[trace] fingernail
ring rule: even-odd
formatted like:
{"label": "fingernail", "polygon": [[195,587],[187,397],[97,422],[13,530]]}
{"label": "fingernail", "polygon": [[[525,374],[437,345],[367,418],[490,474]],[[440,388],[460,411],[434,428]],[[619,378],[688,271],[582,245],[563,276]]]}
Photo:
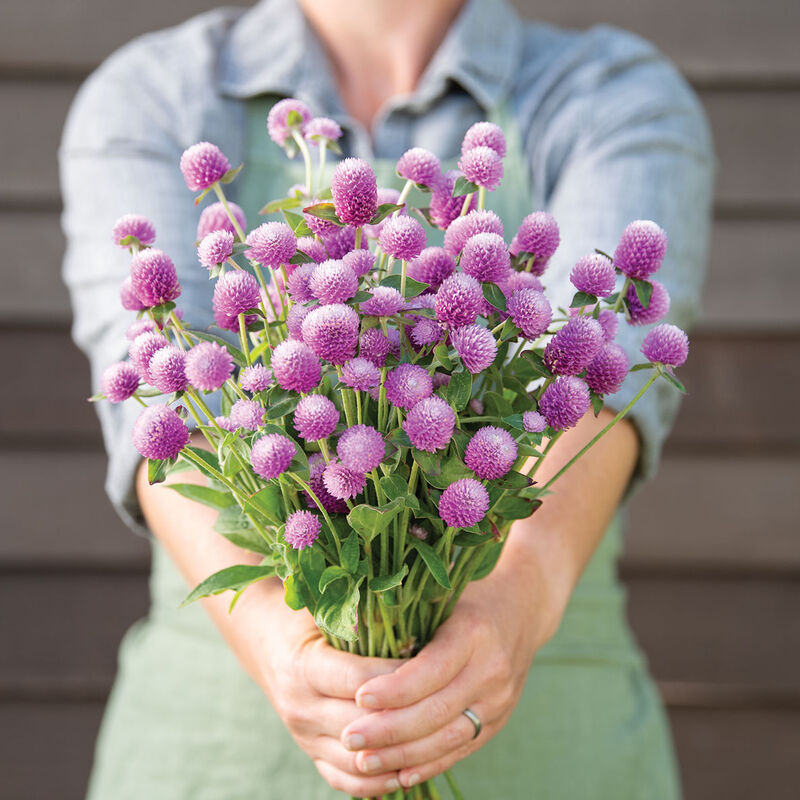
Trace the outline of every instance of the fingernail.
{"label": "fingernail", "polygon": [[345,745],[348,750],[353,751],[362,749],[365,745],[365,739],[363,735],[359,734],[351,734],[346,738]]}
{"label": "fingernail", "polygon": [[421,779],[419,774],[415,773],[409,778],[408,783],[408,787],[412,787],[420,783]]}
{"label": "fingernail", "polygon": [[377,700],[375,696],[370,694],[365,694],[359,696],[359,705],[362,707],[370,707],[372,708],[377,707]]}
{"label": "fingernail", "polygon": [[364,761],[364,767],[365,771],[373,772],[381,769],[382,763],[380,757],[376,755],[369,755]]}
{"label": "fingernail", "polygon": [[399,781],[395,778],[391,778],[386,781],[385,786],[386,790],[391,791],[395,791],[400,789],[400,785]]}

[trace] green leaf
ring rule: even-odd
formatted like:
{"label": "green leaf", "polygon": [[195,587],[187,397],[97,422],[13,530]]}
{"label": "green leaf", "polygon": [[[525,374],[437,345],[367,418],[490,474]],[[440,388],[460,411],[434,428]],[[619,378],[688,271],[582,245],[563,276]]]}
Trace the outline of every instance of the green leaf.
{"label": "green leaf", "polygon": [[644,309],[649,308],[650,300],[652,295],[653,287],[652,283],[646,280],[633,278],[632,281],[634,285],[639,302]]}
{"label": "green leaf", "polygon": [[[404,298],[409,299],[415,297],[421,294],[425,291],[430,288],[429,284],[421,282],[407,276]],[[388,286],[399,290],[401,285],[402,275],[395,273],[384,278],[380,283],[381,286]]]}
{"label": "green leaf", "polygon": [[484,283],[482,287],[483,294],[488,303],[494,307],[502,311],[506,311],[507,303],[506,298],[500,287],[493,283]]}
{"label": "green leaf", "polygon": [[502,418],[513,415],[514,411],[511,402],[497,392],[486,392],[484,396],[484,402],[487,416],[494,416]]}
{"label": "green leaf", "polygon": [[403,506],[402,500],[398,498],[381,507],[377,507],[366,504],[362,504],[353,508],[347,516],[347,520],[351,527],[367,542],[371,541],[374,537],[388,526],[401,510]]}
{"label": "green leaf", "polygon": [[390,576],[376,576],[369,580],[368,585],[369,590],[378,593],[386,591],[402,584],[403,578],[407,575],[409,570],[408,565],[403,564],[402,568]]}
{"label": "green leaf", "polygon": [[266,556],[272,556],[271,545],[256,531],[252,529],[244,529],[240,531],[220,534],[229,541],[240,548]]}
{"label": "green leaf", "polygon": [[498,517],[509,520],[514,519],[526,519],[535,511],[536,505],[542,501],[526,499],[522,497],[507,495],[501,499],[495,507],[495,511]]}
{"label": "green leaf", "polygon": [[654,369],[655,365],[650,362],[646,362],[648,363],[643,363],[637,364],[630,368],[630,372],[633,372],[650,369]]}
{"label": "green leaf", "polygon": [[285,210],[291,210],[300,207],[303,202],[298,198],[293,198],[287,197],[274,200],[269,202],[259,211],[259,215],[266,215]]}
{"label": "green leaf", "polygon": [[364,290],[360,290],[356,294],[352,299],[352,303],[360,303],[364,302],[368,300],[372,297],[372,292]]}
{"label": "green leaf", "polygon": [[465,409],[471,397],[472,385],[473,379],[471,373],[465,371],[452,374],[451,379],[446,388],[447,401],[454,407],[456,411],[461,411]]}
{"label": "green leaf", "polygon": [[203,581],[188,594],[181,604],[183,607],[201,598],[219,594],[229,590],[238,592],[258,581],[276,574],[273,565],[235,565],[218,571]]}
{"label": "green leaf", "polygon": [[446,568],[440,557],[431,546],[415,537],[409,537],[408,542],[419,553],[429,570],[433,578],[439,585],[448,590],[452,588]]}
{"label": "green leaf", "polygon": [[293,109],[288,112],[286,120],[287,127],[301,127],[303,124],[303,118],[301,114],[297,111]]}
{"label": "green leaf", "polygon": [[418,464],[422,472],[421,476],[427,484],[439,489],[444,489],[457,480],[474,477],[472,473],[456,454],[444,458],[439,454],[429,454],[414,448],[412,452],[413,458]]}
{"label": "green leaf", "polygon": [[176,306],[174,302],[169,301],[162,304],[155,306],[150,309],[150,312],[159,324],[160,326],[164,326],[171,313],[175,308]]}
{"label": "green leaf", "polygon": [[284,581],[285,599],[286,604],[293,610],[298,611],[304,608],[308,605],[308,597],[302,576],[298,574],[289,574]]}
{"label": "green leaf", "polygon": [[457,179],[452,192],[452,197],[458,197],[473,193],[478,190],[478,186],[470,181],[463,175]]}
{"label": "green leaf", "polygon": [[314,259],[303,251],[297,250],[295,254],[290,258],[288,263],[296,265],[306,263],[314,263]]}
{"label": "green leaf", "polygon": [[301,398],[298,396],[290,397],[273,404],[271,404],[266,413],[266,418],[270,420],[279,419],[293,412],[296,408]]}
{"label": "green leaf", "polygon": [[506,417],[502,420],[512,428],[516,430],[524,430],[523,418],[521,413],[516,413]]}
{"label": "green leaf", "polygon": [[503,544],[501,541],[486,545],[485,553],[480,565],[473,575],[472,580],[479,580],[485,577],[492,571],[498,560],[502,551]]}
{"label": "green leaf", "polygon": [[673,374],[664,369],[661,373],[662,377],[669,383],[683,393],[688,393],[683,383]]}
{"label": "green leaf", "polygon": [[284,209],[282,213],[287,222],[292,229],[296,237],[300,238],[314,235],[310,228],[308,226],[303,216]]}
{"label": "green leaf", "polygon": [[181,495],[190,499],[217,510],[221,511],[235,503],[234,497],[227,492],[205,486],[190,483],[186,484],[174,483],[167,484],[167,488],[171,489]]}
{"label": "green leaf", "polygon": [[350,573],[342,567],[333,565],[327,567],[320,576],[318,586],[319,592],[324,592],[327,585],[342,578],[347,579],[350,577]]}
{"label": "green leaf", "polygon": [[303,208],[303,212],[327,221],[331,222],[343,228],[344,224],[336,214],[334,204],[329,202],[319,203]]}
{"label": "green leaf", "polygon": [[348,641],[355,641],[358,637],[358,607],[360,595],[358,582],[351,586],[349,581],[335,581],[325,587],[316,609],[315,620],[319,628],[328,633]]}
{"label": "green leaf", "polygon": [[442,367],[448,371],[452,371],[453,364],[449,354],[449,350],[443,342],[435,347],[433,353],[435,359]]}
{"label": "green leaf", "polygon": [[232,505],[220,511],[214,525],[214,529],[223,535],[235,533],[239,533],[243,531],[252,530],[253,527],[251,522],[237,505]]}
{"label": "green leaf", "polygon": [[169,468],[173,462],[169,459],[158,460],[154,459],[148,459],[148,481],[151,485],[163,482],[167,474]]}
{"label": "green leaf", "polygon": [[578,291],[574,295],[570,305],[571,308],[577,308],[597,304],[597,296],[580,291]]}
{"label": "green leaf", "polygon": [[243,354],[239,349],[234,346],[221,336],[204,331],[192,330],[188,330],[188,334],[204,341],[214,342],[226,348],[238,366],[242,367],[246,367],[247,363]]}
{"label": "green leaf", "polygon": [[244,164],[241,164],[237,167],[229,170],[220,178],[220,182],[224,184],[231,184],[243,168]]}
{"label": "green leaf", "polygon": [[423,217],[424,221],[431,227],[435,227],[435,224],[431,216],[430,207],[422,207],[418,208],[414,208],[413,210]]}
{"label": "green leaf", "polygon": [[[217,472],[221,472],[219,461],[215,454],[207,450],[188,445],[184,449],[189,451],[197,458],[206,464],[210,468]],[[211,478],[216,480],[216,475],[208,469],[204,469],[203,466],[198,466],[193,462],[189,462],[192,468],[196,469]]]}
{"label": "green leaf", "polygon": [[408,484],[399,476],[393,474],[380,478],[380,483],[383,490],[387,497],[391,501],[398,498],[405,497],[408,492]]}
{"label": "green leaf", "polygon": [[513,470],[510,471],[498,481],[498,485],[503,489],[516,490],[516,489],[525,488],[532,485],[531,479],[525,474]]}
{"label": "green leaf", "polygon": [[389,215],[404,208],[404,204],[384,203],[379,206],[374,216],[369,222],[370,225],[375,225],[379,223]]}
{"label": "green leaf", "polygon": [[533,369],[537,378],[542,377],[552,377],[552,374],[545,365],[541,354],[533,350],[525,350],[520,357],[526,359]]}
{"label": "green leaf", "polygon": [[352,531],[342,546],[341,556],[343,569],[351,573],[355,573],[358,568],[361,553],[359,539],[356,531]]}
{"label": "green leaf", "polygon": [[466,547],[476,546],[480,544],[484,544],[492,539],[492,534],[480,533],[469,531],[462,531],[454,537],[454,543],[459,546]]}
{"label": "green leaf", "polygon": [[284,523],[283,512],[282,496],[278,486],[271,483],[250,497],[245,504],[248,511],[252,511],[258,516],[263,517],[271,523],[277,525]]}
{"label": "green leaf", "polygon": [[[513,320],[509,317],[506,320],[502,329],[501,329],[499,337],[501,341],[509,341],[515,338],[521,334],[521,329],[514,324]],[[505,361],[504,357],[501,361]]]}
{"label": "green leaf", "polygon": [[320,593],[319,584],[326,567],[325,558],[320,548],[311,546],[298,551],[298,564],[303,576],[310,598],[309,609],[313,610],[320,598]]}

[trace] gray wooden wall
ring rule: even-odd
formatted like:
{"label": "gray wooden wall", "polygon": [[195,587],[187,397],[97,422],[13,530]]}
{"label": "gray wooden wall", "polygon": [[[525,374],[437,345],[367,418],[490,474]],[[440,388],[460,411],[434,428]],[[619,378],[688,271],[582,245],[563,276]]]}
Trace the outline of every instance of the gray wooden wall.
{"label": "gray wooden wall", "polygon": [[[679,64],[699,92],[712,121],[721,164],[710,280],[702,329],[694,335],[691,361],[682,375],[690,391],[657,481],[635,501],[623,570],[630,594],[630,615],[669,706],[689,800],[798,797],[800,742],[800,459],[800,427],[797,422],[800,271],[800,4],[787,0],[581,0],[528,0],[518,3],[525,13],[569,26],[608,21],[650,37]],[[0,473],[3,519],[0,547],[0,796],[5,800],[82,797],[103,702],[114,674],[116,646],[125,627],[146,610],[147,547],[117,521],[101,490],[104,461],[95,418],[85,399],[89,392],[87,367],[68,339],[69,309],[58,275],[63,242],[58,226],[59,198],[55,153],[65,113],[80,81],[105,55],[135,34],[170,24],[217,4],[212,0],[113,2],[106,0],[5,0],[0,16],[0,249],[3,256],[0,295]],[[46,383],[63,393],[54,399],[36,391]]]}

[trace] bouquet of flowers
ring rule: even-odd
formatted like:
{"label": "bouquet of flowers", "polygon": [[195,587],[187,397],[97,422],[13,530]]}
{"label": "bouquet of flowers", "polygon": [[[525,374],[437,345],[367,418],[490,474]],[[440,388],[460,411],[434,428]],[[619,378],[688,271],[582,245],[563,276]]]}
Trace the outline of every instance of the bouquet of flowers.
{"label": "bouquet of flowers", "polygon": [[[683,390],[673,371],[688,358],[688,337],[673,325],[661,324],[647,333],[642,349],[645,360],[632,369],[651,371],[639,393],[602,431],[542,486],[535,473],[559,437],[618,390],[631,369],[626,354],[614,341],[620,313],[632,326],[658,322],[670,306],[666,289],[652,278],[664,257],[667,235],[652,221],[631,222],[612,256],[596,250],[579,259],[570,275],[576,291],[569,308],[552,308],[544,287],[548,262],[559,244],[558,224],[545,211],[527,215],[508,246],[502,220],[484,207],[486,194],[502,180],[505,138],[498,126],[482,121],[466,131],[458,170],[444,172],[436,155],[416,147],[396,163],[403,191],[380,188],[367,161],[347,157],[335,167],[329,187],[324,185],[326,151],[337,152],[341,129],[294,99],[275,104],[266,124],[270,137],[290,155],[303,154],[306,181],[261,211],[284,216],[247,232],[244,215],[222,189],[239,173],[215,145],[203,141],[185,150],[179,165],[190,190],[219,198],[200,216],[198,258],[214,281],[213,312],[219,333],[191,328],[175,305],[181,291],[172,259],[154,246],[155,229],[143,216],[127,215],[114,225],[114,241],[132,253],[131,272],[121,287],[122,305],[138,314],[129,331],[129,360],[106,368],[96,399],[139,401],[145,407],[134,427],[133,443],[147,461],[151,484],[180,469],[195,468],[208,478],[205,486],[172,482],[169,488],[219,511],[215,530],[262,561],[222,569],[191,591],[185,602],[230,590],[236,599],[251,584],[275,575],[284,582],[286,602],[294,609],[307,609],[332,646],[361,655],[412,657],[447,618],[467,584],[491,572],[514,520],[531,516],[554,483],[660,378]],[[406,202],[414,186],[430,197],[429,207],[410,209]],[[208,442],[207,449],[190,445],[190,419]],[[443,246],[428,246],[426,227],[444,230]],[[440,797],[431,781],[414,789],[415,797]],[[207,394],[218,393],[222,414],[210,409]],[[312,148],[318,148],[319,167],[315,178]]]}

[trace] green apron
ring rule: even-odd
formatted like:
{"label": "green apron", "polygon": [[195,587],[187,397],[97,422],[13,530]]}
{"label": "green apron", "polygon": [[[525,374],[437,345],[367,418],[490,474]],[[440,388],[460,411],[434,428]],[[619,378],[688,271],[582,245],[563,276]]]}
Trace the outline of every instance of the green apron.
{"label": "green apron", "polygon": [[[88,800],[334,800],[343,796],[329,788],[306,755],[298,748],[264,695],[241,668],[200,605],[178,609],[187,587],[162,548],[153,542],[150,616],[132,626],[121,645],[118,675],[103,719]],[[506,800],[674,800],[679,792],[670,738],[661,703],[625,621],[625,595],[615,573],[622,529],[619,517],[614,520],[587,567],[571,599],[558,633],[537,655],[519,705],[501,734],[453,770],[467,798],[502,798]],[[254,226],[260,206],[303,180],[303,163],[289,160],[265,135],[266,112],[275,98],[259,98],[249,103],[248,145],[237,199]],[[488,195],[487,206],[502,216],[507,231],[513,231],[531,207],[529,173],[516,124],[503,107],[493,118],[506,132],[508,143],[504,180],[499,190]],[[380,186],[400,186],[391,160],[374,162]],[[427,205],[422,197],[410,197],[412,205]]]}

